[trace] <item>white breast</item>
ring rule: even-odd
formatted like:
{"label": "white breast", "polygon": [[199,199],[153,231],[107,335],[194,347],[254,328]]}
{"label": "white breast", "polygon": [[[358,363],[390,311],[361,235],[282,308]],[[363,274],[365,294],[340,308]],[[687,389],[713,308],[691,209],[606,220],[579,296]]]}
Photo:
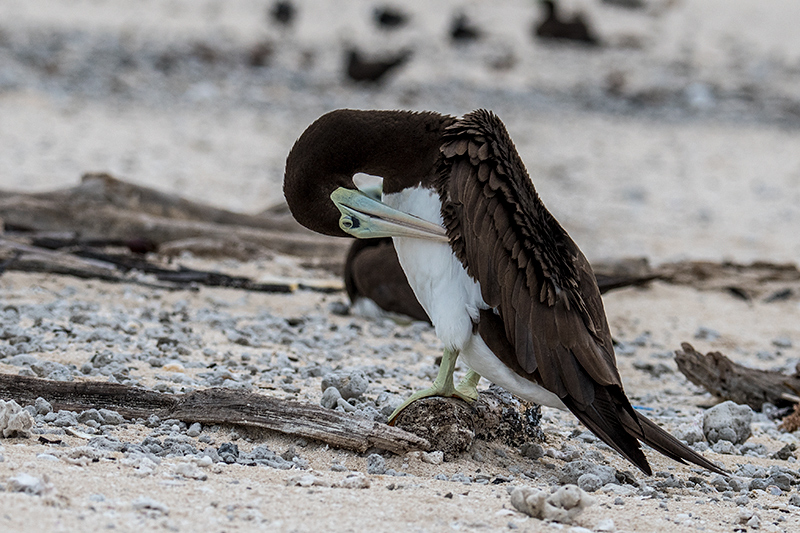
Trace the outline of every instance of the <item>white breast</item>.
{"label": "white breast", "polygon": [[[477,322],[479,310],[488,308],[481,296],[479,283],[471,278],[454,254],[448,244],[403,237],[392,237],[400,263],[416,296],[432,321],[438,338],[450,349],[458,350],[469,367],[492,382],[529,401],[558,408],[566,408],[557,396],[538,385],[517,375],[498,359],[478,335],[473,335],[473,321]],[[383,201],[391,207],[417,216],[431,222],[442,224],[440,199],[431,189],[416,187],[383,196]]]}

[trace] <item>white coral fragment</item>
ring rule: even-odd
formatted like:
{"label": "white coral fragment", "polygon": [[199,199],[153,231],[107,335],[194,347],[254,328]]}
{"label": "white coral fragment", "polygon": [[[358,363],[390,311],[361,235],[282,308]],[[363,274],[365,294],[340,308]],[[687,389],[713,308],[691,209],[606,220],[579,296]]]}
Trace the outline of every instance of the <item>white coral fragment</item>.
{"label": "white coral fragment", "polygon": [[576,485],[569,484],[561,487],[553,493],[543,490],[527,487],[521,487],[514,490],[511,494],[511,503],[519,511],[539,519],[549,520],[562,523],[570,523],[585,508],[593,504],[595,499]]}
{"label": "white coral fragment", "polygon": [[15,401],[11,400],[7,402],[0,399],[0,436],[5,438],[14,437],[26,437],[30,435],[29,431],[33,425],[33,419],[28,411],[23,410]]}

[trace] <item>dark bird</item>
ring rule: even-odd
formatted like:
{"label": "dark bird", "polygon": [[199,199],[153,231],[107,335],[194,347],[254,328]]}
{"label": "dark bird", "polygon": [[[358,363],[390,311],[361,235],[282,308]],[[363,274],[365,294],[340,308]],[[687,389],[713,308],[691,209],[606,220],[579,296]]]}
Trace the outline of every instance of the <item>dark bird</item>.
{"label": "dark bird", "polygon": [[290,1],[286,0],[278,0],[273,5],[270,11],[270,17],[278,24],[288,27],[293,23],[296,15],[296,9]]}
{"label": "dark bird", "polygon": [[572,20],[562,20],[558,11],[556,2],[550,0],[542,0],[542,4],[544,8],[544,19],[535,26],[535,35],[540,38],[545,39],[551,39],[575,41],[588,45],[598,45],[599,41],[580,13],[573,15]]}
{"label": "dark bird", "polygon": [[451,24],[450,34],[451,38],[454,42],[463,42],[474,41],[480,39],[482,33],[468,18],[464,13],[459,13],[453,20]]}
{"label": "dark bird", "polygon": [[[336,110],[321,117],[302,133],[287,157],[283,191],[293,216],[307,228],[328,235],[363,238],[392,236],[399,261],[421,305],[431,319],[444,350],[438,376],[431,388],[414,394],[392,417],[413,400],[429,396],[456,396],[471,402],[478,396],[476,386],[481,375],[527,401],[569,410],[591,431],[648,475],[652,473],[639,441],[680,462],[689,461],[714,472],[724,472],[633,409],[624,392],[600,293],[589,263],[570,237],[543,205],[502,122],[490,111],[478,110],[459,118],[429,112]],[[352,175],[361,172],[384,178],[382,201],[375,201],[356,187]],[[454,362],[461,355],[471,370],[456,387],[453,381]]]}
{"label": "dark bird", "polygon": [[347,70],[346,71],[348,77],[353,81],[367,83],[378,83],[391,71],[397,68],[406,62],[411,55],[410,51],[402,51],[393,56],[376,59],[367,59],[358,51],[354,49],[350,49],[346,51]]}
{"label": "dark bird", "polygon": [[344,280],[346,292],[352,304],[357,305],[364,299],[371,300],[382,310],[405,315],[420,321],[430,322],[429,318],[415,296],[401,267],[391,237],[371,239],[356,239],[350,249],[345,263]]}
{"label": "dark bird", "polygon": [[373,12],[373,19],[380,29],[391,30],[398,29],[408,23],[408,16],[397,8],[388,5],[384,6],[376,7]]}

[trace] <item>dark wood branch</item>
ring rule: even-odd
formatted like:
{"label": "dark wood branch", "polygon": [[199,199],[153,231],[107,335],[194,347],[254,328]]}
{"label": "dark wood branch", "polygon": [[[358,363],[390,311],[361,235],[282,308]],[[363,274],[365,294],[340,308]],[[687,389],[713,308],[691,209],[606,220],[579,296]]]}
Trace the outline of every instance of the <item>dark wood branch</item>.
{"label": "dark wood branch", "polygon": [[48,400],[56,410],[84,411],[93,408],[104,408],[116,411],[127,419],[146,418],[153,414],[162,419],[174,418],[189,423],[199,422],[203,424],[228,424],[267,429],[290,435],[318,440],[332,446],[362,452],[374,447],[401,454],[411,450],[427,450],[430,444],[424,439],[405,431],[366,419],[352,416],[309,403],[275,398],[263,395],[218,388],[202,390],[183,395],[165,394],[119,384],[89,381],[77,382],[60,382],[28,377],[0,374],[0,397],[25,405],[32,405],[39,396]]}
{"label": "dark wood branch", "polygon": [[[241,253],[251,253],[250,257],[266,250],[298,256],[338,256],[343,264],[348,240],[321,236],[299,225],[286,213],[275,210],[256,215],[235,213],[192,202],[147,188],[133,185],[104,174],[85,175],[82,182],[78,187],[53,192],[30,194],[0,191],[0,218],[4,219],[7,230],[20,230],[42,232],[71,232],[81,239],[132,240],[148,241],[160,245],[172,242],[198,239],[218,243],[219,249],[229,249],[236,243]],[[173,253],[179,253],[173,244]]]}
{"label": "dark wood branch", "polygon": [[682,349],[676,351],[675,360],[680,371],[694,384],[704,388],[713,395],[724,400],[731,400],[740,404],[746,404],[755,410],[760,411],[764,403],[768,402],[780,407],[793,405],[800,394],[800,378],[797,374],[789,376],[779,372],[747,368],[732,361],[720,352],[710,352],[704,355],[698,352],[688,343],[682,343]]}

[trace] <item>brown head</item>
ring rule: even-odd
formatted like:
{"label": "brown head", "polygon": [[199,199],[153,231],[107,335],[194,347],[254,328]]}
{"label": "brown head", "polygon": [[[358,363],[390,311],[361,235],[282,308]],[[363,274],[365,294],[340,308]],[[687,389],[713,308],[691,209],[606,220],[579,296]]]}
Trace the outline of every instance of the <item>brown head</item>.
{"label": "brown head", "polygon": [[396,192],[433,178],[438,160],[442,132],[454,119],[448,116],[430,112],[390,111],[367,111],[343,109],[327,113],[310,125],[295,143],[287,158],[284,180],[284,194],[292,214],[301,224],[314,231],[335,236],[350,236],[339,227],[340,212],[330,198],[330,194],[339,187],[357,189],[352,178],[357,172],[383,177],[383,192]]}

